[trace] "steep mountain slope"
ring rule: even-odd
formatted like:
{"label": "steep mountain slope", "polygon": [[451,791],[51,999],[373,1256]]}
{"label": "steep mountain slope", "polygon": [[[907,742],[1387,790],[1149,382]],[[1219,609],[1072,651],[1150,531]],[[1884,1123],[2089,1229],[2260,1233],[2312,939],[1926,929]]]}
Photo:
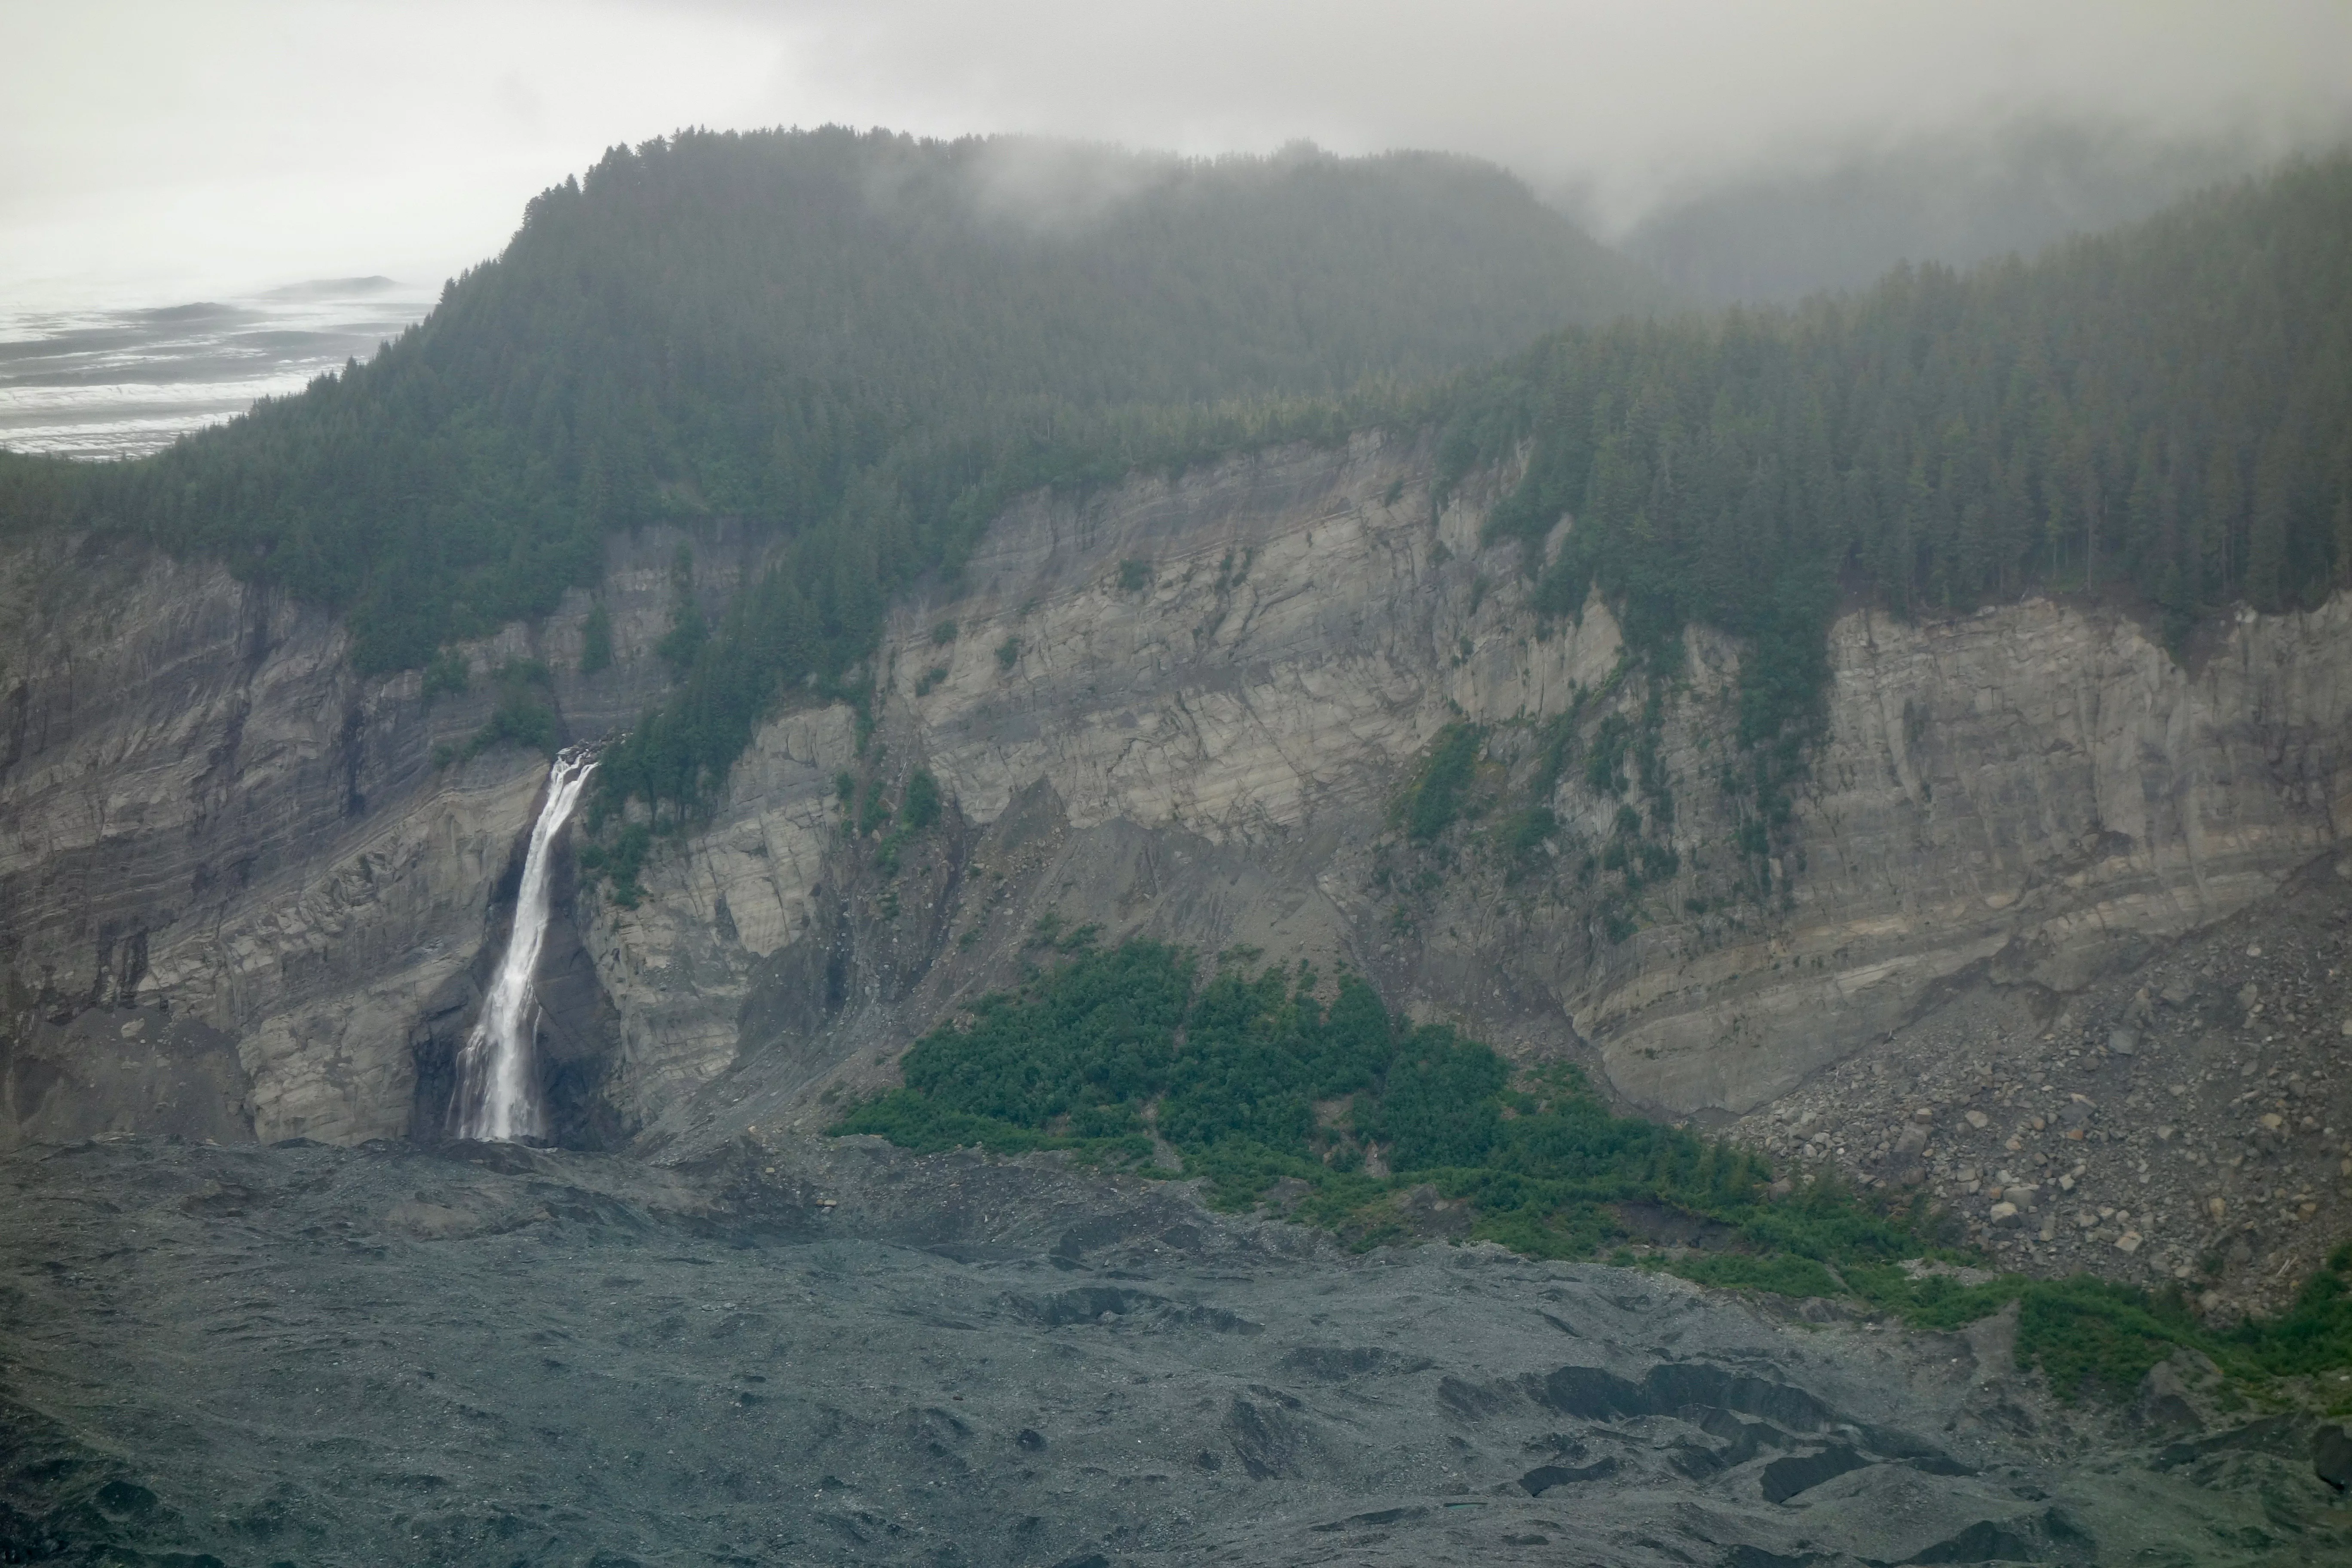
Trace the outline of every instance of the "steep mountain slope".
{"label": "steep mountain slope", "polygon": [[[549,951],[550,1040],[563,1140],[687,1153],[758,1125],[814,1128],[927,1026],[1018,973],[1040,919],[1359,970],[1392,1005],[1458,1020],[1522,1058],[1577,1056],[1623,1101],[1670,1116],[1748,1114],[1973,984],[2021,998],[2064,998],[2264,898],[2341,841],[2352,671],[2330,505],[2346,456],[2325,434],[2352,177],[2334,164],[2224,195],[2033,272],[1894,282],[1849,315],[1570,332],[1435,405],[1448,419],[1296,443],[1033,491],[973,522],[960,563],[885,596],[875,515],[847,510],[786,540],[758,521],[702,520],[604,538],[594,590],[534,578],[555,609],[446,650],[429,672],[368,673],[367,619],[99,531],[21,531],[6,554],[0,868],[10,1139],[135,1128],[355,1142],[443,1128],[448,1063],[497,946],[541,769],[510,737],[631,735],[606,752],[608,788]],[[1989,506],[2022,493],[2116,520],[2113,458],[2170,419],[2188,431],[2137,476],[2103,549],[2136,563],[2218,539],[2219,575],[2189,600],[2243,590],[2267,558],[2274,614],[2240,612],[2181,643],[2163,616],[2034,592],[2014,559],[1963,582],[1936,564]],[[2320,321],[2290,353],[2287,403],[2253,396],[2262,353],[2229,359],[2237,403],[2154,363],[2113,301],[2089,327],[2032,304],[2163,299],[2180,289],[2183,353],[2246,322]],[[1813,396],[1849,359],[1874,370],[1885,405]],[[893,821],[919,772],[942,792],[936,822]],[[2073,532],[2064,510],[2019,533],[2024,560]],[[945,154],[850,138],[856,157]],[[1985,442],[1943,435],[1984,403]],[[2080,352],[2045,385],[2052,342]]]}
{"label": "steep mountain slope", "polygon": [[363,670],[423,665],[443,641],[552,610],[565,588],[593,584],[607,534],[668,517],[723,514],[805,547],[803,590],[820,601],[816,666],[835,676],[868,646],[879,593],[961,554],[1008,488],[1106,470],[1191,435],[1207,404],[1338,396],[1366,382],[1412,383],[1511,351],[1557,325],[1645,309],[1660,291],[1489,164],[1426,154],[1186,161],[1015,138],[938,142],[831,129],[741,135],[691,132],[625,149],[534,200],[504,253],[450,284],[431,317],[372,360],[135,466],[78,471],[61,507],[347,612]]}
{"label": "steep mountain slope", "polygon": [[[1592,746],[1542,786],[1555,720],[1637,733],[1650,700],[1617,672],[1623,641],[1605,605],[1538,640],[1507,542],[1481,548],[1475,495],[1429,521],[1427,449],[1368,437],[1343,450],[1295,449],[1008,515],[973,563],[975,592],[898,611],[871,741],[850,706],[816,700],[768,724],[708,825],[648,863],[635,908],[585,889],[558,962],[593,965],[603,999],[582,1009],[578,1127],[650,1128],[682,1149],[757,1126],[820,1122],[829,1092],[884,1080],[887,1058],[931,1021],[1016,973],[1038,917],[1360,969],[1396,1005],[1453,1019],[1522,1055],[1581,1055],[1627,1100],[1667,1112],[1750,1110],[1880,1039],[1958,980],[2060,997],[2261,898],[2339,841],[2352,673],[2345,606],[2240,621],[2192,672],[2126,618],[2046,601],[1913,626],[1859,611],[1835,625],[1827,733],[1765,902],[1733,841],[1744,797],[1713,780],[1735,743],[1736,645],[1689,633],[1691,678],[1658,705],[1655,766],[1676,795],[1671,870],[1633,889],[1601,868],[1635,783],[1594,778]],[[235,1042],[240,1097],[258,1135],[354,1139],[432,1131],[438,1109],[416,1105],[499,938],[499,897],[543,772],[534,758],[498,749],[436,773],[427,753],[488,717],[490,691],[423,701],[416,675],[364,682],[341,672],[324,621],[240,618],[241,588],[155,565],[147,589],[125,584],[123,640],[77,646],[27,689],[24,789],[10,799],[18,1135],[153,1125],[152,1107],[84,1073],[81,1096],[24,1063],[82,1061],[92,1020]],[[593,734],[659,678],[665,541],[650,535],[613,577],[616,666],[574,675],[587,602],[481,657],[545,657],[565,721]],[[1392,814],[1441,732],[1486,725],[1472,817],[1421,841]],[[883,850],[891,828],[848,832],[837,782],[845,770],[888,803],[919,764],[939,778],[949,805],[939,823]],[[1540,802],[1553,826],[1531,845],[1501,832]],[[697,559],[719,571],[728,541],[709,536]]]}
{"label": "steep mountain slope", "polygon": [[[586,426],[572,372],[445,331],[172,461],[91,479],[0,464],[14,521],[0,553],[0,1558],[77,1548],[420,1562],[775,1552],[828,1560],[1052,1561],[1542,1561],[1567,1543],[1618,1562],[2328,1561],[2333,1367],[2269,1388],[2258,1420],[2194,1353],[2155,1363],[2129,1415],[2070,1412],[2019,1375],[2007,1320],[1946,1338],[1890,1332],[1832,1300],[1763,1309],[1657,1277],[1430,1247],[1347,1260],[1302,1227],[1209,1215],[1184,1188],[819,1135],[934,1027],[950,1029],[1075,933],[1150,937],[1293,975],[1354,971],[1391,1009],[1490,1039],[1518,1066],[1573,1060],[1621,1107],[1738,1131],[1789,1163],[1931,1197],[2005,1263],[2200,1286],[2210,1328],[2307,1269],[2352,1217],[2352,1081],[2337,1071],[2352,713],[2341,407],[2352,167],[2298,171],[2031,271],[1899,278],[1848,311],[1570,331],[1419,404],[1080,416],[1055,378],[1095,362],[1134,395],[1192,395],[1166,342],[1058,342],[1045,402],[959,403],[1032,345],[909,361],[806,408],[895,413],[834,440],[776,439],[789,375],[664,377],[740,335],[715,315],[646,360],[575,312],[660,295],[494,270],[452,297],[614,352],[646,402]],[[446,1142],[453,1058],[505,939],[550,742],[601,740],[606,784],[556,878],[539,1027],[559,1152]],[[955,244],[1075,245],[1118,224],[1062,201],[1043,230],[971,216]],[[532,220],[635,209],[639,153]],[[1247,311],[1202,338],[1216,384],[1249,384]],[[1468,1216],[1433,1186],[1394,1194],[1418,1235],[1460,1237]],[[1618,1204],[1625,1241],[1707,1242],[1687,1215]],[[117,512],[175,473],[197,481],[135,530]],[[858,160],[949,157],[889,141],[817,140]],[[1291,164],[1178,174],[1291,189]],[[1175,331],[1182,289],[1139,315]],[[639,254],[693,253],[684,226]]]}
{"label": "steep mountain slope", "polygon": [[[1579,615],[1593,585],[1622,617],[1635,673],[1654,682],[1679,678],[1680,633],[1694,622],[1743,639],[1738,770],[1749,777],[1755,814],[1740,826],[1759,877],[1822,712],[1829,623],[1843,596],[1906,616],[2011,601],[2035,587],[2125,594],[2152,607],[2174,652],[2239,601],[2261,610],[2315,606],[2352,578],[2352,159],[2337,157],[2200,197],[2134,229],[2080,242],[2033,265],[1898,272],[1865,295],[1801,310],[1565,330],[1510,361],[1383,414],[1391,432],[1440,427],[1435,498],[1475,471],[1517,474],[1486,528],[1522,540],[1537,629]],[[691,815],[737,760],[771,703],[810,676],[854,697],[866,671],[827,663],[850,645],[824,642],[827,579],[795,554],[736,602],[671,700],[608,757],[602,795]],[[1171,468],[1213,458],[1197,443],[1172,454]],[[1305,431],[1328,442],[1349,423],[1337,420]]]}

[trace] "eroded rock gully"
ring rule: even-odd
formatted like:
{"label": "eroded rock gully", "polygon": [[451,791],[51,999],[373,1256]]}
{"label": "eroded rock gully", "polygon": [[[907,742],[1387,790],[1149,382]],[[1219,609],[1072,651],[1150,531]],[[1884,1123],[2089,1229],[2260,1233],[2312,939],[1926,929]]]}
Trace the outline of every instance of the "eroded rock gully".
{"label": "eroded rock gully", "polygon": [[[1625,805],[1570,767],[1549,802],[1561,827],[1533,865],[1502,866],[1473,824],[1436,855],[1402,845],[1391,807],[1432,738],[1455,719],[1487,726],[1507,805],[1528,788],[1538,726],[1585,697],[1582,725],[1643,710],[1646,682],[1612,682],[1622,644],[1606,606],[1539,627],[1513,546],[1479,546],[1486,491],[1472,485],[1433,521],[1424,449],[1368,436],[1343,447],[1288,449],[1076,500],[1033,498],[997,521],[961,581],[898,609],[879,663],[877,726],[865,750],[846,708],[798,707],[763,728],[706,827],[653,861],[635,910],[591,890],[575,902],[576,945],[601,983],[592,1090],[604,1138],[640,1132],[674,1152],[758,1126],[808,1124],[937,1017],[1014,973],[1038,916],[1362,970],[1397,1006],[1455,1019],[1513,1053],[1580,1056],[1628,1102],[1667,1115],[1743,1116],[1879,1045],[1959,994],[2070,997],[2264,900],[2340,842],[2352,697],[2352,602],[2288,617],[2241,616],[2185,669],[2126,617],[2043,599],[1916,624],[1856,610],[1833,627],[1829,725],[1764,891],[1733,842],[1743,805],[1723,789],[1736,647],[1697,632],[1655,725],[1676,863],[1605,921],[1577,864]],[[8,555],[0,899],[7,982],[8,1138],[156,1126],[347,1141],[406,1133],[418,1120],[418,1064],[465,1008],[541,768],[507,751],[436,769],[433,752],[481,723],[488,694],[423,700],[416,677],[355,678],[331,620],[200,567],[55,543]],[[541,657],[570,735],[621,725],[659,691],[674,534],[621,542],[604,587],[621,658],[592,679],[575,675],[587,599],[472,650],[476,666]],[[901,846],[885,876],[875,842],[845,834],[835,781],[845,770],[892,788],[922,765],[950,799],[942,826]],[[725,530],[696,537],[701,586],[714,605],[749,562]]]}

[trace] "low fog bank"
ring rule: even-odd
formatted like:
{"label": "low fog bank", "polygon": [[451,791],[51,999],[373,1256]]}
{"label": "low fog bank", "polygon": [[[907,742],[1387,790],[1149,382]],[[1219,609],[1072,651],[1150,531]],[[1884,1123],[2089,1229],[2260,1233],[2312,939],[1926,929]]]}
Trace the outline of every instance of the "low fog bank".
{"label": "low fog bank", "polygon": [[1552,199],[1587,229],[1596,229],[1694,304],[1789,303],[1812,293],[1864,287],[1903,261],[1965,265],[2012,252],[2029,256],[2060,239],[2137,221],[2202,187],[2254,174],[2292,156],[2339,144],[2352,135],[2352,121],[2312,125],[2297,136],[2241,129],[2192,138],[2108,126],[2033,120],[2006,123],[1970,136],[1914,136],[1885,142],[1850,143],[1826,153],[1786,155],[1661,199],[1612,235],[1580,191],[1554,192]]}

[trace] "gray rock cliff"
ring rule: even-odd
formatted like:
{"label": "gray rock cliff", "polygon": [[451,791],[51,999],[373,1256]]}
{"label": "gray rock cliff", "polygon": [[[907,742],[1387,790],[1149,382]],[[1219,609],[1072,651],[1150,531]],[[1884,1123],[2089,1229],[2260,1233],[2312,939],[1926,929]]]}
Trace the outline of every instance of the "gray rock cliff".
{"label": "gray rock cliff", "polygon": [[[1596,599],[1578,618],[1538,623],[1517,545],[1481,547],[1493,478],[1433,510],[1424,447],[1391,437],[1286,449],[1080,497],[1032,497],[1001,517],[955,585],[898,611],[878,661],[872,733],[844,706],[792,706],[770,721],[706,823],[648,864],[645,899],[622,909],[607,889],[582,886],[549,962],[570,974],[578,1136],[668,1146],[756,1123],[812,1125],[846,1093],[889,1079],[891,1058],[931,1023],[1005,982],[1041,917],[1367,973],[1394,1005],[1445,1016],[1522,1056],[1576,1056],[1628,1101],[1661,1113],[1742,1115],[1872,1046],[1955,984],[2071,993],[2264,897],[2342,839],[2352,735],[2352,604],[2301,616],[2242,616],[2184,665],[2123,616],[2037,598],[1955,619],[1853,611],[1834,625],[1826,736],[1765,863],[1738,846],[1753,802],[1726,786],[1739,760],[1728,692],[1739,649],[1709,633],[1686,637],[1682,673],[1660,685],[1622,674],[1622,643]],[[332,620],[212,570],[68,542],[12,547],[0,558],[0,1140],[182,1126],[198,1135],[334,1141],[430,1133],[434,1054],[462,1028],[544,764],[506,747],[436,767],[436,746],[459,745],[488,716],[482,689],[426,703],[416,675],[363,679]],[[600,676],[575,674],[588,596],[469,650],[477,669],[536,656],[553,669],[562,726],[575,739],[625,726],[661,689],[660,637],[677,534],[617,543],[602,592],[620,660]],[[1396,806],[1449,724],[1478,726],[1490,811],[1418,843]],[[835,783],[844,773],[892,792],[921,766],[948,800],[942,822],[892,844],[845,826]],[[1581,761],[1613,714],[1654,746],[1656,792],[1597,788]],[[698,591],[718,603],[750,562],[746,542],[723,530],[696,534]],[[1661,857],[1639,880],[1595,870],[1628,809]],[[93,1067],[96,1041],[127,1063],[124,1026],[146,1017],[154,1048],[136,1065]],[[1553,813],[1540,843],[1504,846],[1506,816]],[[1542,753],[1564,731],[1571,761],[1548,771]]]}

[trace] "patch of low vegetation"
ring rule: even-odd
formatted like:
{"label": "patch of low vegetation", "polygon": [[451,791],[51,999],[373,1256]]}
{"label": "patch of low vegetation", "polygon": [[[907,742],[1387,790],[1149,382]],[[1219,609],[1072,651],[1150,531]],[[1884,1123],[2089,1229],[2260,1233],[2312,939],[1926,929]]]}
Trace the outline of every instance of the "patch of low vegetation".
{"label": "patch of low vegetation", "polygon": [[[1648,921],[1646,892],[1670,887],[1685,867],[1674,836],[1676,805],[1663,747],[1666,692],[1655,679],[1638,715],[1618,709],[1598,713],[1600,702],[1618,691],[1629,668],[1622,667],[1599,691],[1578,691],[1569,710],[1538,723],[1518,719],[1490,727],[1458,721],[1442,729],[1390,813],[1400,836],[1378,847],[1370,876],[1374,888],[1412,900],[1438,888],[1468,857],[1498,869],[1505,886],[1528,885],[1537,898],[1557,897],[1571,879],[1598,937],[1613,945],[1630,938]],[[1564,822],[1553,804],[1562,781],[1570,777],[1612,812],[1600,833]],[[1469,823],[1484,823],[1475,831],[1455,830]]]}
{"label": "patch of low vegetation", "polygon": [[1468,805],[1485,742],[1486,733],[1480,726],[1456,721],[1441,730],[1417,775],[1398,805],[1398,816],[1412,840],[1425,843],[1438,838],[1462,815]]}
{"label": "patch of low vegetation", "polygon": [[558,747],[560,724],[551,704],[552,671],[540,660],[520,659],[507,661],[493,674],[499,702],[489,720],[467,741],[461,755],[470,758],[500,744],[511,744],[540,752],[552,758]]}
{"label": "patch of low vegetation", "polygon": [[655,648],[680,677],[691,671],[710,637],[710,630],[697,596],[693,557],[690,546],[681,543],[677,550],[672,567],[671,622],[668,629]]}
{"label": "patch of low vegetation", "polygon": [[879,781],[875,781],[866,788],[862,805],[853,819],[855,836],[862,837],[876,834],[890,823],[893,812]]}
{"label": "patch of low vegetation", "polygon": [[[895,826],[880,844],[876,854],[876,867],[886,877],[895,874],[901,850],[911,840],[929,831],[940,819],[943,802],[936,776],[919,767],[909,776],[902,793]],[[878,787],[868,798],[868,811],[879,821],[888,819],[888,807],[881,803]]]}
{"label": "patch of low vegetation", "polygon": [[583,624],[583,651],[579,666],[581,676],[593,676],[609,668],[615,660],[611,619],[607,606],[600,600],[592,606]]}
{"label": "patch of low vegetation", "polygon": [[904,791],[901,812],[903,824],[910,831],[922,832],[938,820],[940,812],[941,796],[936,777],[927,770],[918,769],[909,777]]}
{"label": "patch of low vegetation", "polygon": [[1489,1047],[1444,1026],[1392,1017],[1363,980],[1347,973],[1327,987],[1307,965],[1248,972],[1249,953],[1233,952],[1205,966],[1190,952],[1144,940],[1100,950],[1090,927],[1066,932],[1048,921],[1031,946],[1048,956],[1018,990],[992,994],[917,1042],[903,1059],[904,1085],[855,1106],[830,1132],[875,1134],[919,1152],[974,1146],[1003,1154],[1064,1150],[1085,1164],[1149,1175],[1175,1174],[1154,1160],[1159,1142],[1171,1144],[1213,1205],[1237,1211],[1271,1204],[1361,1248],[1428,1237],[1433,1210],[1451,1215],[1455,1233],[1547,1259],[1611,1257],[1721,1288],[1847,1300],[1922,1328],[1954,1329],[2017,1304],[2019,1364],[2041,1369],[2061,1399],[2126,1393],[2153,1366],[2183,1348],[2204,1353],[2232,1375],[2253,1382],[2352,1364],[2352,1245],[2338,1250],[2285,1317],[2218,1332],[2199,1324],[2182,1299],[2083,1277],[2053,1281],[1904,1268],[1907,1259],[1962,1266],[1979,1261],[1922,1195],[1898,1200],[1861,1194],[1830,1180],[1783,1180],[1761,1153],[1676,1127],[1613,1113],[1572,1065],[1515,1070]]}
{"label": "patch of low vegetation", "polygon": [[425,667],[421,681],[421,695],[428,706],[437,696],[461,694],[467,689],[470,679],[469,665],[464,655],[457,649],[445,647],[437,652]]}
{"label": "patch of low vegetation", "polygon": [[639,876],[655,843],[650,826],[640,821],[622,824],[603,837],[581,842],[577,851],[577,864],[585,878],[606,882],[613,902],[625,909],[636,909],[645,895]]}
{"label": "patch of low vegetation", "polygon": [[1505,865],[1507,879],[1516,880],[1529,868],[1540,865],[1547,843],[1553,841],[1559,829],[1559,818],[1549,806],[1537,804],[1512,812],[1498,824],[1492,839]]}

